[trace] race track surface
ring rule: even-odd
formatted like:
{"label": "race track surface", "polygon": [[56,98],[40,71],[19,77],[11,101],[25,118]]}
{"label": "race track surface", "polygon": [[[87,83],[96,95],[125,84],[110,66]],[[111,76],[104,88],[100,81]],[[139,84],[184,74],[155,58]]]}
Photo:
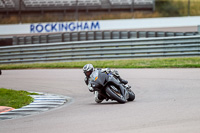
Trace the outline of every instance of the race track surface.
{"label": "race track surface", "polygon": [[2,75],[0,77],[0,87],[9,88],[20,90],[34,91],[64,95],[74,98],[72,102],[58,108],[38,114],[16,119],[4,120],[0,121],[0,133],[199,133],[200,129],[200,69],[118,69],[121,76],[128,81],[136,95],[135,101],[124,104],[119,104],[113,101],[104,102],[101,104],[96,104],[94,101],[94,95],[88,91],[87,87],[84,82],[84,76],[81,69],[35,69],[31,70],[4,70]]}

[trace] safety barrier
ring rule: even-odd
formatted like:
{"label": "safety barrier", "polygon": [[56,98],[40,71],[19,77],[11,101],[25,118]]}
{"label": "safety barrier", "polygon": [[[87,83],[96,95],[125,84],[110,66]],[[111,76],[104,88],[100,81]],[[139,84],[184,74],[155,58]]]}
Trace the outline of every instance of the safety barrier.
{"label": "safety barrier", "polygon": [[0,64],[19,63],[28,63],[51,62],[67,62],[71,61],[94,60],[120,59],[144,58],[153,57],[163,57],[186,56],[200,56],[200,38],[199,34],[194,36],[169,37],[151,38],[128,39],[108,40],[82,41],[76,42],[66,42],[58,43],[40,44],[22,45],[8,46],[0,47]]}
{"label": "safety barrier", "polygon": [[103,40],[118,39],[122,39],[141,38],[160,37],[180,36],[190,36],[198,34],[197,32],[168,32],[150,31],[84,31],[82,32],[68,32],[64,33],[48,34],[44,35],[44,34],[39,35],[27,36],[28,35],[24,36],[14,37],[13,41],[13,45],[32,44],[48,43],[63,42],[77,41],[96,40]]}

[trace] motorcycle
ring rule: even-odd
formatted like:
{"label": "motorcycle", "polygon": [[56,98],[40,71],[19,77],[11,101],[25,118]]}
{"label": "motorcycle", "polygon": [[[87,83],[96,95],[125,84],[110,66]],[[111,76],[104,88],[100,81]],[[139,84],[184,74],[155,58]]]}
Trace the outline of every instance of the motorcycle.
{"label": "motorcycle", "polygon": [[94,90],[99,92],[99,96],[100,94],[107,102],[110,98],[110,100],[115,100],[119,103],[126,103],[128,101],[133,101],[135,99],[135,95],[133,91],[131,90],[129,85],[124,85],[126,84],[121,83],[117,77],[111,74],[108,74],[104,72],[101,72],[101,70],[95,70],[90,76],[90,77],[89,81],[91,85],[94,89]]}

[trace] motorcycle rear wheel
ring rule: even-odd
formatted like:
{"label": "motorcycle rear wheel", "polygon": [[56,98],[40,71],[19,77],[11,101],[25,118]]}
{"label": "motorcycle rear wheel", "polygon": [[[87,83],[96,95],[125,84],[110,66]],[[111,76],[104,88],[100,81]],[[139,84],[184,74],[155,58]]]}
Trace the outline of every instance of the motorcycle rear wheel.
{"label": "motorcycle rear wheel", "polygon": [[114,86],[110,86],[112,85],[106,87],[106,93],[114,100],[115,100],[120,103],[126,103],[126,100],[119,91],[115,91],[118,89]]}

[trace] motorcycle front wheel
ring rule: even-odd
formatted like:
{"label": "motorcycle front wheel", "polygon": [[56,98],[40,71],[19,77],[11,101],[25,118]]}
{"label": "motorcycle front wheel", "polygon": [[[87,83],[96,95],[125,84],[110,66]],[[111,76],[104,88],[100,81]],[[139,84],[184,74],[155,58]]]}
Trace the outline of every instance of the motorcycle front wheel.
{"label": "motorcycle front wheel", "polygon": [[106,87],[106,91],[107,95],[108,95],[112,98],[111,99],[115,100],[120,103],[126,103],[126,99],[124,98],[120,92],[115,86],[111,85],[110,85]]}
{"label": "motorcycle front wheel", "polygon": [[129,91],[128,89],[129,96],[128,101],[133,101],[135,99],[135,95],[133,91],[130,89]]}

